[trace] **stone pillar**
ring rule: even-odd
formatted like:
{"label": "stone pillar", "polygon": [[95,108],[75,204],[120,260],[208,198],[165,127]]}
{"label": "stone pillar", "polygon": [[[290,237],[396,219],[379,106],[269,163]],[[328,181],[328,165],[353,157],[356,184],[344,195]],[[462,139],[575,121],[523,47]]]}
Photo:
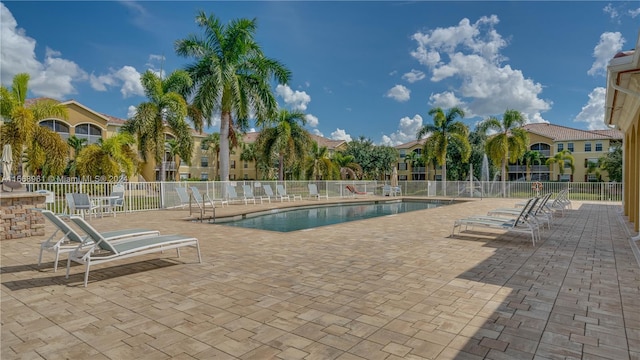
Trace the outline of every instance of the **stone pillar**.
{"label": "stone pillar", "polygon": [[5,240],[44,235],[45,221],[44,216],[38,211],[34,211],[38,204],[43,204],[46,198],[44,194],[40,194],[28,192],[0,192],[0,241]]}

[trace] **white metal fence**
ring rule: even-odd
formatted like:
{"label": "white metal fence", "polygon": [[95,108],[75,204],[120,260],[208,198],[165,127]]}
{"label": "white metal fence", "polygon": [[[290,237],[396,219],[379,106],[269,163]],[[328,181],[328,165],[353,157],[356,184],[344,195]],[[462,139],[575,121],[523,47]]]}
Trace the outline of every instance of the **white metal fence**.
{"label": "white metal fence", "polygon": [[[622,183],[576,182],[541,182],[541,189],[536,192],[534,182],[509,182],[449,181],[445,183],[438,181],[399,181],[403,196],[418,197],[478,198],[485,197],[526,198],[550,192],[555,193],[570,187],[570,200],[607,201],[618,202],[622,201]],[[197,187],[202,194],[206,194],[213,199],[226,198],[226,183],[217,181],[182,181],[180,182],[142,182],[118,183],[125,186],[125,196],[124,207],[118,209],[119,212],[129,212],[165,209],[180,206],[181,202],[175,190],[176,187]],[[309,198],[308,183],[315,183],[320,193],[335,198],[352,196],[345,186],[352,185],[360,192],[382,195],[382,190],[385,182],[373,181],[231,181],[227,183],[236,187],[238,195],[242,196],[241,185],[251,185],[255,196],[266,196],[262,184],[270,184],[273,190],[277,184],[283,184],[288,195],[301,195],[304,199]],[[27,191],[47,190],[52,196],[48,197],[46,208],[57,213],[64,213],[68,212],[64,194],[77,192],[86,193],[92,196],[108,196],[116,183],[102,182],[72,182],[52,183],[36,182],[34,183],[23,183]]]}

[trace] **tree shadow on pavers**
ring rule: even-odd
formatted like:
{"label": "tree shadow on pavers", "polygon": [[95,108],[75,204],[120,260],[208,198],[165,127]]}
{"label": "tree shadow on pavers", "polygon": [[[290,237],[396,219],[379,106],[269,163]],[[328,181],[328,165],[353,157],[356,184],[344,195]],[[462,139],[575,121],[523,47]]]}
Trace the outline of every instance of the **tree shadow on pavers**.
{"label": "tree shadow on pavers", "polygon": [[[28,279],[9,280],[3,281],[2,285],[8,289],[13,291],[57,285],[64,285],[74,287],[83,287],[84,281],[84,266],[73,262],[68,280],[65,278],[66,266],[61,268],[56,273],[52,273],[52,276],[27,278]],[[114,279],[123,276],[128,276],[139,273],[165,268],[171,266],[184,264],[183,262],[172,260],[174,259],[153,259],[149,260],[113,266],[92,268],[89,274],[88,286],[95,282],[99,282],[103,280]]]}
{"label": "tree shadow on pavers", "polygon": [[[482,260],[458,275],[450,285],[451,291],[466,292],[470,298],[460,297],[452,307],[475,318],[472,325],[478,330],[465,333],[466,342],[455,344],[459,352],[451,358],[459,360],[473,357],[497,359],[502,358],[517,359],[583,357],[585,350],[584,344],[570,338],[569,332],[581,333],[586,325],[575,317],[582,314],[579,302],[587,303],[590,291],[585,291],[582,298],[577,290],[582,283],[589,290],[591,272],[596,273],[598,266],[608,266],[617,259],[610,246],[615,240],[619,246],[629,242],[615,230],[620,224],[611,217],[620,205],[604,204],[582,204],[581,208],[565,210],[564,215],[558,212],[549,230],[545,228],[534,247],[528,234],[498,233],[467,231],[451,238],[481,242],[492,251],[486,259]],[[605,279],[608,286],[620,284],[614,274],[610,279]],[[602,299],[607,294],[598,294]],[[570,305],[576,301],[575,309]],[[594,267],[591,271],[590,261]]]}

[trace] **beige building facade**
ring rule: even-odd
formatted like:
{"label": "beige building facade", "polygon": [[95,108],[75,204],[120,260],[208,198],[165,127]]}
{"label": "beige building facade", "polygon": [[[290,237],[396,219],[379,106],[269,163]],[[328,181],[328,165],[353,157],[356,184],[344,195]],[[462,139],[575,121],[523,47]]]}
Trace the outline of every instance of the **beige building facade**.
{"label": "beige building facade", "polygon": [[640,231],[640,50],[640,34],[634,50],[619,53],[610,61],[607,71],[607,80],[604,124],[615,128],[623,133],[623,212],[633,224],[636,232]]}

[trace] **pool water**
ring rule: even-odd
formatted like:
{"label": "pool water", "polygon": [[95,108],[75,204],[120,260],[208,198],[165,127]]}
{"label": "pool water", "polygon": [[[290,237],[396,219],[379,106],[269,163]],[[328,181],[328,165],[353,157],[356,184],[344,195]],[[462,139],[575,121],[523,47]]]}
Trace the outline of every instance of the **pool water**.
{"label": "pool water", "polygon": [[306,208],[290,209],[274,209],[270,213],[227,222],[216,222],[223,225],[283,232],[288,232],[353,221],[408,212],[433,208],[444,205],[440,202],[418,201],[405,202],[401,201],[376,203],[340,204]]}

